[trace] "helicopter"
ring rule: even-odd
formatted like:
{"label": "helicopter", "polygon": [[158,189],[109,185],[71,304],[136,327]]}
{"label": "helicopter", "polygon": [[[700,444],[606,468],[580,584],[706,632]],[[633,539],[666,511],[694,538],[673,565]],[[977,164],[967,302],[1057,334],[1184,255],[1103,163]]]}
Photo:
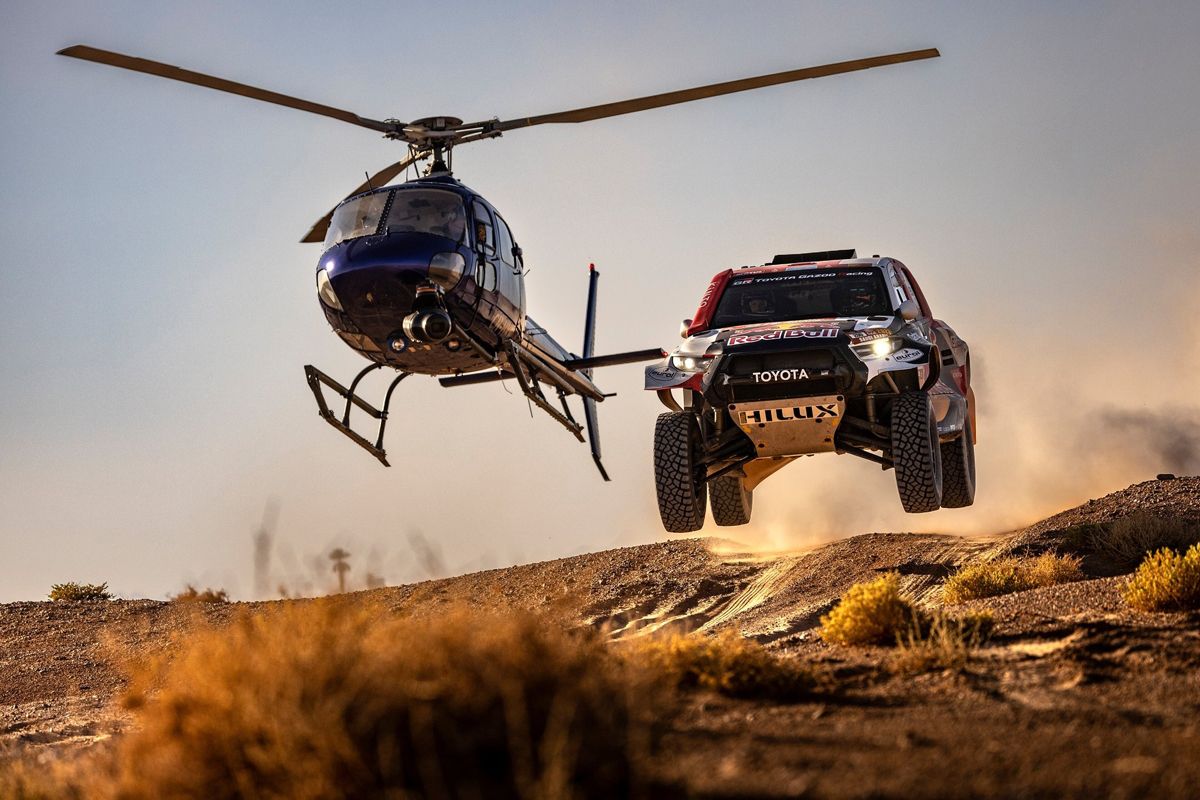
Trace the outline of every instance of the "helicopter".
{"label": "helicopter", "polygon": [[[938,57],[937,48],[902,52],[791,70],[537,116],[469,122],[453,116],[431,116],[406,122],[393,118],[377,120],[334,107],[162,63],[79,44],[61,49],[57,54],[200,86],[332,118],[382,134],[409,147],[407,156],[370,176],[311,227],[300,242],[323,244],[314,279],[320,307],[337,336],[369,362],[346,387],[310,364],[304,370],[321,418],[389,467],[384,441],[391,400],[399,383],[412,374],[435,376],[444,388],[514,379],[525,397],[583,442],[585,430],[593,459],[604,481],[610,480],[601,458],[596,404],[608,397],[593,381],[594,368],[664,359],[661,347],[598,356],[594,353],[598,271],[590,265],[582,350],[578,355],[567,350],[526,313],[524,255],[510,227],[492,204],[452,175],[452,150],[456,146],[498,137],[510,131],[545,124],[580,123],[786,83]],[[378,409],[357,393],[366,375],[384,368],[396,371]],[[373,439],[350,427],[354,408],[379,422]],[[388,185],[402,173],[424,164],[424,175],[395,185]],[[576,419],[566,399],[575,395],[583,400],[583,424]],[[325,388],[341,399],[340,415],[326,401]]]}

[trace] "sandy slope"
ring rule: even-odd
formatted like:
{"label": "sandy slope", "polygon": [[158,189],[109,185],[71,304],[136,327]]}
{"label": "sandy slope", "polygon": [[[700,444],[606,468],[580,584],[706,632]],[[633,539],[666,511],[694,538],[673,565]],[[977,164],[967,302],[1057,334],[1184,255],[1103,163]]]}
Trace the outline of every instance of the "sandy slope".
{"label": "sandy slope", "polygon": [[[1009,549],[1032,553],[1068,547],[1074,527],[1148,510],[1161,516],[1200,520],[1200,478],[1147,482],[1082,505],[1006,537],[983,540],[920,534],[867,534],[799,553],[764,555],[742,553],[730,542],[671,541],[349,595],[350,602],[373,601],[406,613],[426,614],[450,603],[546,611],[570,625],[595,625],[614,638],[655,633],[739,631],[781,652],[825,663],[845,690],[837,700],[781,706],[700,695],[688,699],[663,742],[662,769],[700,796],[1012,796],[1194,796],[1200,772],[1200,614],[1138,614],[1125,609],[1119,595],[1120,577],[1105,577],[975,602],[997,614],[1000,635],[961,672],[897,677],[884,668],[886,650],[831,648],[814,635],[820,618],[849,586],[885,571],[899,571],[907,590],[931,604],[944,577],[966,561]],[[219,623],[240,608],[254,609],[266,604],[197,607],[149,601],[120,601],[102,604],[17,603],[0,606],[0,759],[3,753],[63,752],[118,732],[129,722],[113,701],[123,684],[117,654],[153,655],[201,619]]]}

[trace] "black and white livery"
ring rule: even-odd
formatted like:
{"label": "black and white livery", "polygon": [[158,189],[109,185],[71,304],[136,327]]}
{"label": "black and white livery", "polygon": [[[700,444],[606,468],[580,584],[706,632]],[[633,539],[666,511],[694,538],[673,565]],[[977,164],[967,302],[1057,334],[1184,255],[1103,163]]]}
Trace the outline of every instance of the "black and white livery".
{"label": "black and white livery", "polygon": [[714,277],[694,318],[683,322],[683,341],[665,360],[646,368],[645,389],[655,391],[670,411],[658,416],[654,445],[656,489],[663,525],[670,532],[690,532],[703,526],[709,501],[718,526],[749,523],[754,490],[762,481],[797,458],[825,452],[851,454],[893,470],[904,510],[915,513],[972,505],[975,492],[975,405],[970,383],[969,347],[947,324],[935,318],[911,272],[898,260],[885,257],[859,258],[850,250],[779,255],[768,265],[727,270]]}

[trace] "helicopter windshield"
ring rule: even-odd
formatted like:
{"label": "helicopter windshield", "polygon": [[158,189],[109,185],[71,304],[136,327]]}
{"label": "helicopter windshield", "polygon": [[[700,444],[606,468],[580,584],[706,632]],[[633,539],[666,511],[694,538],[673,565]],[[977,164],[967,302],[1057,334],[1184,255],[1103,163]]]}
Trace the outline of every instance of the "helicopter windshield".
{"label": "helicopter windshield", "polygon": [[467,229],[466,213],[461,197],[453,192],[430,189],[400,189],[395,192],[386,223],[386,233],[426,233],[441,236],[460,244],[464,241]]}
{"label": "helicopter windshield", "polygon": [[375,192],[344,203],[334,211],[323,247],[327,249],[342,241],[363,236],[376,234],[389,194],[388,192]]}

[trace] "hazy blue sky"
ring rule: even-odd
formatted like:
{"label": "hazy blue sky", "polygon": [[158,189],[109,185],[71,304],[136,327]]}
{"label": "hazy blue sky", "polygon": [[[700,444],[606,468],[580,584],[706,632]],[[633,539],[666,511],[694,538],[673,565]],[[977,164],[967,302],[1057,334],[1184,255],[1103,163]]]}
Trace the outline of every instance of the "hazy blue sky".
{"label": "hazy blue sky", "polygon": [[602,270],[598,345],[605,351],[671,344],[713,272],[787,251],[847,247],[900,257],[917,273],[935,309],[974,346],[980,409],[980,500],[974,508],[909,518],[900,511],[891,475],[850,457],[808,459],[775,476],[756,494],[755,523],[735,537],[777,548],[865,530],[996,531],[1167,468],[1152,437],[1167,429],[1176,442],[1195,428],[1200,177],[1200,4],[1190,3],[454,3],[431,15],[423,3],[8,2],[0,6],[0,229],[4,304],[0,320],[0,601],[41,597],[58,580],[108,581],[121,595],[162,597],[191,580],[251,596],[251,536],[269,496],[281,503],[272,582],[321,592],[311,562],[336,543],[352,551],[352,585],[371,568],[394,582],[422,575],[408,539],[419,531],[454,572],[660,539],[649,456],[657,399],[641,390],[641,367],[613,368],[597,375],[614,397],[600,408],[611,485],[598,480],[585,448],[499,385],[446,390],[416,378],[399,389],[389,445],[394,468],[384,469],[318,419],[300,367],[308,362],[347,379],[362,363],[327,328],[314,295],[315,247],[296,243],[311,223],[363,178],[401,155],[400,146],[337,121],[53,55],[74,42],[140,55],[384,118],[523,116],[832,61],[937,45],[942,59],[834,77],[576,126],[544,126],[460,149],[455,172],[503,210],[527,256],[530,311],[567,345],[578,347],[588,261]]}

